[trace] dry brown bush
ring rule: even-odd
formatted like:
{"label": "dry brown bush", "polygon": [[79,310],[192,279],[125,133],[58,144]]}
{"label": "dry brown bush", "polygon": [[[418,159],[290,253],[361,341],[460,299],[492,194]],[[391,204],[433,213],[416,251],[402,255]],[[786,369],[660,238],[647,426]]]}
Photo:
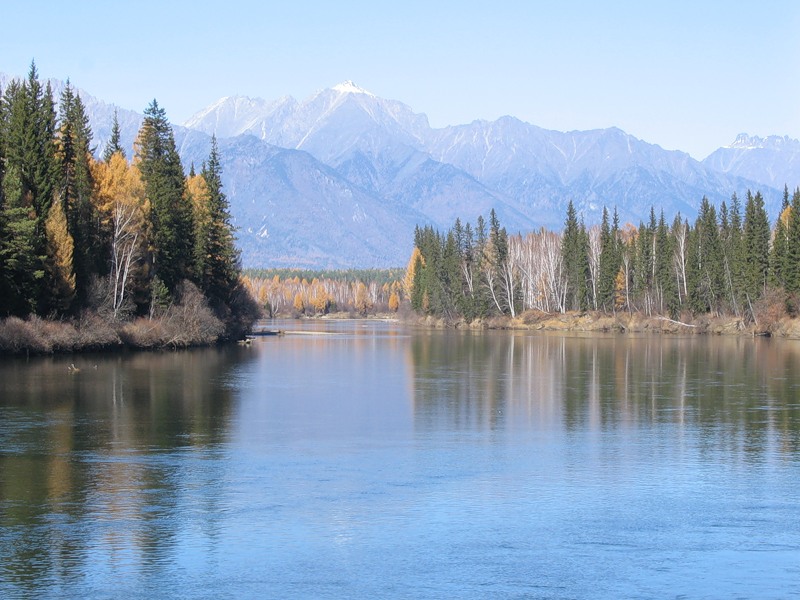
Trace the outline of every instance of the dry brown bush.
{"label": "dry brown bush", "polygon": [[224,332],[224,325],[211,311],[205,298],[195,285],[187,281],[183,281],[176,292],[180,302],[168,307],[159,318],[140,318],[126,324],[119,329],[120,337],[125,344],[140,348],[157,348],[161,347],[182,348],[191,346],[212,344],[216,342]]}
{"label": "dry brown bush", "polygon": [[166,338],[163,323],[161,319],[152,319],[145,317],[141,317],[124,324],[119,330],[119,336],[123,343],[132,347],[145,349],[162,347]]}
{"label": "dry brown bush", "polygon": [[49,351],[43,340],[37,338],[33,329],[29,323],[17,317],[10,317],[0,322],[0,350],[9,353],[18,353],[27,351],[36,352],[45,352]]}
{"label": "dry brown bush", "polygon": [[93,312],[87,312],[82,315],[78,323],[78,337],[75,347],[83,350],[113,348],[121,345],[122,341],[111,321],[105,317]]}
{"label": "dry brown bush", "polygon": [[787,314],[787,297],[785,291],[778,288],[770,287],[761,298],[756,301],[753,306],[753,315],[757,332],[772,333],[776,331],[779,323]]}

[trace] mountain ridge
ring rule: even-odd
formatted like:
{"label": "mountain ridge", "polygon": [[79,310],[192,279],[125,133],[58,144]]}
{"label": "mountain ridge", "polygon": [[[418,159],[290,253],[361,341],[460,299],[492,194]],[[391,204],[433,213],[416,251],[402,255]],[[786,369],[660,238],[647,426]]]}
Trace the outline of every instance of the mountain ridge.
{"label": "mountain ridge", "polygon": [[[646,218],[652,205],[670,218],[677,213],[693,219],[703,195],[717,204],[749,189],[760,189],[774,219],[784,182],[792,187],[800,183],[800,143],[785,136],[741,136],[700,162],[678,150],[668,151],[616,128],[562,132],[542,128],[510,116],[433,129],[425,115],[396,100],[384,99],[348,81],[319,91],[300,101],[287,95],[271,101],[243,96],[224,96],[173,128],[185,167],[201,164],[208,154],[211,134],[219,138],[223,161],[223,181],[246,266],[322,266],[330,268],[397,266],[407,262],[416,224],[449,228],[457,217],[470,222],[494,209],[510,232],[524,232],[544,226],[560,231],[567,202],[571,199],[587,224],[599,222],[603,206],[618,210],[622,221],[636,223]],[[81,91],[100,154],[108,140],[114,109],[121,121],[123,147],[131,149],[143,115],[115,107]],[[0,73],[0,87],[8,81]]]}

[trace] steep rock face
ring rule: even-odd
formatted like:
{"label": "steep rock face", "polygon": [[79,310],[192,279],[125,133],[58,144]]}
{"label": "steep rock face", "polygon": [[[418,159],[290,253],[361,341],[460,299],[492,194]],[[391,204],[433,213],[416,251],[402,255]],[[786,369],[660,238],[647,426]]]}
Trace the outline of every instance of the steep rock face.
{"label": "steep rock face", "polygon": [[730,145],[717,149],[705,159],[702,164],[715,171],[752,180],[763,185],[781,189],[786,185],[793,189],[800,185],[800,141],[788,137],[772,136],[762,138],[745,134],[740,134]]}
{"label": "steep rock face", "polygon": [[[354,268],[400,266],[411,253],[414,226],[429,223],[427,217],[407,207],[392,205],[356,186],[306,152],[285,149],[267,144],[252,136],[238,136],[220,142],[224,190],[229,198],[244,266]],[[182,156],[198,163],[206,158],[210,149],[210,139],[204,133],[200,139],[191,139],[197,133],[188,132],[181,143]]]}

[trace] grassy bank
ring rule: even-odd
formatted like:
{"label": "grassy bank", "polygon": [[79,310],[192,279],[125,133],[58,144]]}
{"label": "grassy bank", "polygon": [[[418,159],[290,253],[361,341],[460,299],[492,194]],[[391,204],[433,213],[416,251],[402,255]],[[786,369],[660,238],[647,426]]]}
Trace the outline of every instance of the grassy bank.
{"label": "grassy bank", "polygon": [[91,351],[110,351],[124,349],[175,349],[211,345],[225,341],[239,339],[248,332],[261,313],[245,293],[233,301],[231,307],[221,314],[213,312],[202,295],[193,287],[183,295],[180,302],[169,306],[154,315],[129,319],[115,319],[103,312],[85,311],[77,318],[54,320],[32,315],[25,319],[10,317],[0,321],[0,354],[12,355],[65,353]]}
{"label": "grassy bank", "polygon": [[673,319],[657,316],[649,317],[638,314],[619,313],[610,315],[605,313],[588,311],[560,313],[546,313],[534,311],[527,311],[517,317],[493,317],[468,323],[462,320],[448,321],[431,317],[421,317],[414,319],[415,323],[426,326],[441,328],[500,329],[540,331],[641,333],[676,334],[737,335],[753,336],[760,335],[800,339],[800,319],[786,316],[758,324],[744,322],[741,318],[704,316]]}

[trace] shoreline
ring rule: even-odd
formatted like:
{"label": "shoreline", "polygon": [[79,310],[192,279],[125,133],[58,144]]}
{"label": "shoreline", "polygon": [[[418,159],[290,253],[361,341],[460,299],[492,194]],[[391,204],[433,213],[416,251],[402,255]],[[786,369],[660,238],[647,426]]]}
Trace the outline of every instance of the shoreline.
{"label": "shoreline", "polygon": [[[450,320],[401,311],[397,313],[379,313],[362,316],[346,312],[304,316],[283,315],[257,320],[267,323],[275,319],[319,321],[330,320],[362,320],[385,321],[432,329],[532,331],[574,333],[643,333],[665,335],[719,335],[747,337],[773,337],[800,341],[800,319],[786,316],[759,327],[735,317],[714,317],[707,315],[679,320],[665,317],[623,313],[612,314],[590,311],[559,313],[525,312],[513,318],[508,316],[477,319],[469,323],[462,319]],[[108,353],[135,351],[172,351],[237,343],[239,339],[223,338],[218,328],[191,327],[177,335],[174,328],[166,328],[164,322],[157,319],[147,322],[148,332],[141,332],[142,320],[115,325],[100,319],[89,319],[85,322],[53,321],[34,316],[26,320],[11,317],[0,321],[0,357],[38,356],[89,353],[95,352]],[[245,338],[253,335],[255,324],[245,332]]]}
{"label": "shoreline", "polygon": [[461,319],[452,322],[432,317],[420,317],[414,322],[425,327],[482,330],[542,331],[598,333],[648,333],[669,335],[680,334],[703,335],[729,335],[745,337],[772,337],[788,339],[800,339],[800,319],[787,316],[770,323],[768,327],[745,323],[740,317],[715,317],[708,315],[677,320],[661,316],[646,316],[638,314],[619,313],[610,315],[602,312],[587,311],[560,313],[543,313],[535,311],[527,311],[513,318],[508,316],[479,319],[469,323]]}

